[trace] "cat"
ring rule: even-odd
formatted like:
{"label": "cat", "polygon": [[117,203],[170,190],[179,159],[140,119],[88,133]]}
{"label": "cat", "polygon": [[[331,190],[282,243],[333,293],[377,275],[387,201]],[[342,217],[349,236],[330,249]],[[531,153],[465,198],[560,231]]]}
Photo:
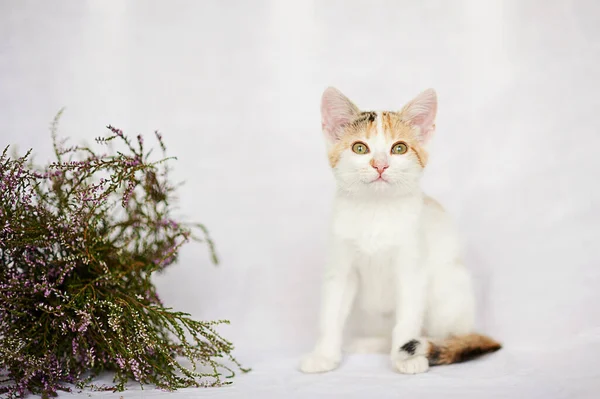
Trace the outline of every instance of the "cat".
{"label": "cat", "polygon": [[425,90],[397,112],[361,112],[348,98],[335,88],[329,87],[323,93],[321,103],[321,117],[329,161],[337,186],[332,217],[328,260],[326,264],[318,339],[313,351],[301,359],[300,370],[306,373],[328,372],[339,366],[342,358],[342,344],[345,325],[352,308],[358,315],[363,337],[352,342],[349,349],[356,352],[390,351],[392,364],[399,373],[412,374],[425,372],[433,365],[457,363],[500,349],[501,345],[491,338],[473,333],[475,302],[471,278],[461,259],[460,246],[450,218],[436,201],[422,193],[420,180],[428,159],[427,146],[434,133],[437,108],[437,95],[433,89]]}

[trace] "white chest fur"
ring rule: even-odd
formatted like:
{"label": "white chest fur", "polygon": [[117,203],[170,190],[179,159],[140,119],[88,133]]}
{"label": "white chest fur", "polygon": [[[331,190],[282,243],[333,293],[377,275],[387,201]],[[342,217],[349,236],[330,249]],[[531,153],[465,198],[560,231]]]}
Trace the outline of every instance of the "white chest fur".
{"label": "white chest fur", "polygon": [[401,198],[380,199],[380,198],[362,200],[338,196],[335,201],[332,224],[332,233],[335,239],[341,240],[351,245],[363,256],[382,256],[389,252],[394,252],[403,242],[414,238],[419,229],[418,225],[420,213],[422,206],[422,200],[420,196]]}
{"label": "white chest fur", "polygon": [[419,219],[423,200],[419,197],[359,200],[341,196],[336,199],[334,209],[332,231],[335,240],[343,241],[345,248],[352,253],[352,266],[359,276],[359,288],[358,303],[360,307],[371,312],[388,313],[394,310],[394,284],[397,264],[404,244],[414,246],[419,229]]}

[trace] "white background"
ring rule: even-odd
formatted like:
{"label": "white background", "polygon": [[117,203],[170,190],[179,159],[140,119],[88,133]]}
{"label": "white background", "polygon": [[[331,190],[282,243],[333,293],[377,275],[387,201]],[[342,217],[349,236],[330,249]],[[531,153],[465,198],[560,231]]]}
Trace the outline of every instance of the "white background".
{"label": "white background", "polygon": [[[600,237],[600,99],[600,4],[595,1],[516,0],[398,1],[16,1],[0,0],[0,145],[15,144],[23,151],[33,146],[40,162],[50,155],[49,123],[60,108],[66,106],[60,133],[90,144],[110,123],[133,135],[161,130],[175,161],[176,177],[187,182],[180,192],[180,217],[185,220],[203,222],[211,229],[222,263],[217,269],[211,266],[204,246],[191,244],[184,248],[180,262],[156,280],[164,301],[201,319],[229,318],[232,324],[219,330],[236,343],[238,359],[255,371],[236,379],[233,386],[220,389],[191,389],[178,392],[181,398],[212,395],[220,397],[440,397],[593,397],[600,385],[600,257],[597,241]],[[338,87],[364,109],[397,109],[423,89],[434,86],[439,96],[439,118],[424,185],[455,216],[467,248],[466,259],[475,276],[480,303],[478,327],[506,344],[501,352],[469,364],[434,368],[426,375],[404,376],[394,372],[385,356],[351,356],[337,372],[309,377],[296,372],[297,360],[314,342],[327,223],[334,186],[320,133],[319,102],[321,93],[328,84]],[[133,387],[126,397],[155,396],[160,392]]]}

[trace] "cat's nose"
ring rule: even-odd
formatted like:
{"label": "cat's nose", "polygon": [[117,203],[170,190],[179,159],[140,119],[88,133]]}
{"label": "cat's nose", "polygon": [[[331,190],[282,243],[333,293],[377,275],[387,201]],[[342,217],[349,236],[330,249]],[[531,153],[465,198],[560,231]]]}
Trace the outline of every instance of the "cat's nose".
{"label": "cat's nose", "polygon": [[387,163],[388,162],[372,159],[370,163],[373,168],[377,170],[380,175],[382,175],[384,172],[389,166]]}

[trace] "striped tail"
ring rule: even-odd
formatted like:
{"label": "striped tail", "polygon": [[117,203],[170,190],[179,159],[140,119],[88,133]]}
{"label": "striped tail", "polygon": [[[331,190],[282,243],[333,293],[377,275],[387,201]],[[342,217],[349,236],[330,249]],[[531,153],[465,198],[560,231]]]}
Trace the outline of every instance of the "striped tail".
{"label": "striped tail", "polygon": [[409,341],[400,348],[400,353],[402,357],[407,358],[414,356],[425,356],[428,360],[430,366],[457,363],[468,361],[488,353],[494,352],[502,348],[501,344],[486,336],[478,334],[467,334],[469,335],[456,336],[441,340],[433,340],[425,338],[419,339],[414,339]]}

